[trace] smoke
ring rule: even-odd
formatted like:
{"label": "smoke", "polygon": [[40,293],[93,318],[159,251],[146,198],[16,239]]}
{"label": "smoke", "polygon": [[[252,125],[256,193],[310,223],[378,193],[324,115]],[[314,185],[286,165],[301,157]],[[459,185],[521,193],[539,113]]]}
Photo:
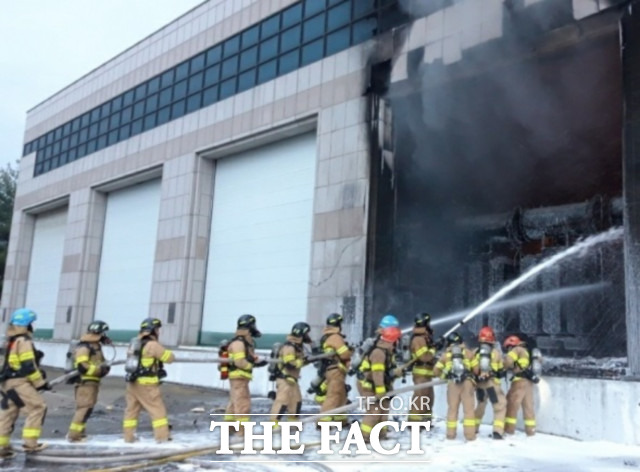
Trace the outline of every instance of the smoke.
{"label": "smoke", "polygon": [[[415,20],[408,37],[425,34],[424,41],[413,42],[406,61],[408,79],[390,86],[389,97],[393,109],[395,137],[393,191],[379,203],[377,218],[386,233],[377,240],[376,258],[386,261],[376,269],[375,314],[391,311],[407,323],[415,312],[450,313],[482,301],[521,272],[520,262],[524,256],[542,259],[547,244],[559,246],[572,243],[568,240],[531,242],[527,247],[511,239],[507,231],[490,241],[484,233],[463,231],[456,223],[461,218],[586,201],[597,195],[612,197],[621,195],[621,72],[617,32],[603,34],[592,40],[577,40],[573,46],[566,41],[587,33],[573,33],[558,41],[558,29],[583,28],[573,19],[572,2],[545,0],[535,2],[492,0],[400,0],[400,4]],[[620,291],[618,266],[590,263],[598,272],[586,272],[587,265],[561,271],[557,286],[617,280],[602,297],[617,308],[605,318],[617,325]],[[549,322],[549,316],[562,316],[559,304],[555,315],[547,314],[548,303],[530,324],[536,329],[552,325],[564,331],[576,325],[570,321]],[[512,322],[507,318],[498,322],[506,328]],[[479,265],[478,274],[472,273],[473,264]],[[581,317],[581,311],[570,316]]]}

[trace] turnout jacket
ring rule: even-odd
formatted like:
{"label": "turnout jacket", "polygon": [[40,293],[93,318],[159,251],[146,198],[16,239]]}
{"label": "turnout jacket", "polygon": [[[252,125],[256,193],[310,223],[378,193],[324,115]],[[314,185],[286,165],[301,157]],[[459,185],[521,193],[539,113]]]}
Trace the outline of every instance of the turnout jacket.
{"label": "turnout jacket", "polygon": [[433,376],[433,369],[435,361],[436,348],[431,344],[431,336],[425,327],[414,327],[410,345],[411,356],[413,363],[412,373],[415,375],[426,376]]}
{"label": "turnout jacket", "polygon": [[74,366],[80,373],[80,381],[92,381],[99,382],[102,377],[106,374],[106,369],[101,368],[105,361],[100,342],[101,334],[86,333],[80,339],[80,343],[74,353]]}
{"label": "turnout jacket", "polygon": [[324,328],[321,343],[323,353],[328,354],[333,354],[335,355],[327,360],[327,370],[337,368],[346,373],[348,369],[351,358],[352,352],[345,340],[338,327],[330,326]]}
{"label": "turnout jacket", "polygon": [[38,365],[35,348],[32,340],[32,336],[27,327],[9,325],[7,332],[8,344],[4,369],[7,380],[14,384],[26,382],[30,383],[37,389],[46,384],[45,379]]}
{"label": "turnout jacket", "polygon": [[229,365],[229,379],[244,379],[251,380],[253,368],[256,361],[254,342],[249,329],[241,328],[236,330],[236,335],[230,343],[228,349],[230,362]]}

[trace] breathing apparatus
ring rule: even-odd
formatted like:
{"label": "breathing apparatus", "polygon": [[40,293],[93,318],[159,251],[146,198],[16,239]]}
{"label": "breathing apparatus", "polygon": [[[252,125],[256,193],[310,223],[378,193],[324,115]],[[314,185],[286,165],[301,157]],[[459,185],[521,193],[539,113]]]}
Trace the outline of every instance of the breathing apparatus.
{"label": "breathing apparatus", "polygon": [[491,361],[492,345],[487,343],[481,343],[479,350],[479,367],[480,373],[482,377],[486,377],[492,374]]}
{"label": "breathing apparatus", "polygon": [[[219,348],[218,354],[221,359],[229,359],[229,352],[228,350],[230,342],[226,339],[221,341]],[[227,362],[220,362],[218,365],[218,369],[220,373],[220,380],[228,380],[229,366]]]}
{"label": "breathing apparatus", "polygon": [[542,374],[542,364],[541,357],[542,359],[541,351],[537,348],[533,348],[531,351],[531,360],[530,367],[531,373],[530,380],[535,383],[539,383],[540,379],[540,375]]}
{"label": "breathing apparatus", "polygon": [[274,361],[278,359],[280,350],[283,344],[276,342],[272,347],[270,354],[270,359],[274,362],[270,362],[268,368],[269,377],[269,381],[272,382],[272,389],[268,393],[268,399],[275,400],[276,395],[274,382],[275,382],[278,376],[279,371],[279,367],[277,362]]}

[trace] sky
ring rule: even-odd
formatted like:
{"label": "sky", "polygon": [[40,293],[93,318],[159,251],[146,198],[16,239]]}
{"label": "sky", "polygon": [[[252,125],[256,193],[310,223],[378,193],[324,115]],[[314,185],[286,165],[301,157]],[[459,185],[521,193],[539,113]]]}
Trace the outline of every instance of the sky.
{"label": "sky", "polygon": [[26,112],[31,108],[197,5],[204,0],[0,0],[0,168],[21,158]]}

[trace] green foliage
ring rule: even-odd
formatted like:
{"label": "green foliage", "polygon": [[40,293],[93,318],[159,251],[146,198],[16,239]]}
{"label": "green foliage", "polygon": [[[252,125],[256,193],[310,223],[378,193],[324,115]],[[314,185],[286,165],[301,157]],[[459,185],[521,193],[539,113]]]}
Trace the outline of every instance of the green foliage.
{"label": "green foliage", "polygon": [[11,164],[7,164],[4,168],[0,169],[0,293],[1,293],[4,276],[5,265],[11,225],[15,195],[18,174],[17,163],[15,168]]}

